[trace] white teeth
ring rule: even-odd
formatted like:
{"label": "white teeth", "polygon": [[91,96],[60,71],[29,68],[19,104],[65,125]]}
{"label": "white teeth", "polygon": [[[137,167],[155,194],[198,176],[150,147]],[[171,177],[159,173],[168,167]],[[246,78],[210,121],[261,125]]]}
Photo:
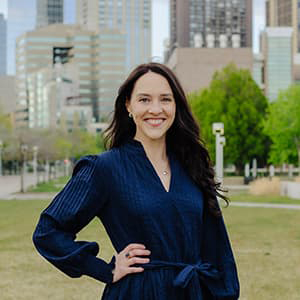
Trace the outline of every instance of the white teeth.
{"label": "white teeth", "polygon": [[163,119],[147,119],[146,122],[152,124],[157,125],[155,124],[159,124],[163,122]]}

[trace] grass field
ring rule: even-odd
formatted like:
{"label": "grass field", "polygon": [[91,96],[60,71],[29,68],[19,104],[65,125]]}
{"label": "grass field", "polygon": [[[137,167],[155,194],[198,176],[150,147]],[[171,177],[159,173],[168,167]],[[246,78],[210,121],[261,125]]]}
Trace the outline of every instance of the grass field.
{"label": "grass field", "polygon": [[[232,242],[237,261],[241,285],[241,300],[280,300],[284,299],[295,300],[300,299],[300,212],[295,210],[286,210],[262,208],[229,207],[224,210],[224,214]],[[19,201],[15,200],[7,201],[0,201],[0,300],[7,300],[18,299],[23,300],[41,299],[62,300],[62,299],[87,300],[99,299],[104,285],[95,280],[85,277],[74,279],[69,278],[42,259],[35,251],[31,241],[31,236],[41,210],[49,203],[45,200]],[[80,233],[79,239],[92,240],[98,241],[101,247],[100,256],[108,261],[113,253],[111,245],[100,223],[95,220]]]}
{"label": "grass field", "polygon": [[255,196],[245,192],[243,193],[234,194],[230,195],[230,200],[233,202],[249,202],[262,203],[281,204],[287,204],[300,205],[300,200],[294,199],[288,198],[290,197],[280,196],[265,196],[267,195],[261,196]]}
{"label": "grass field", "polygon": [[27,191],[28,192],[39,192],[37,193],[44,192],[59,192],[67,182],[70,177],[68,176],[64,176],[53,180],[51,180],[47,182],[37,184],[37,186],[29,188]]}

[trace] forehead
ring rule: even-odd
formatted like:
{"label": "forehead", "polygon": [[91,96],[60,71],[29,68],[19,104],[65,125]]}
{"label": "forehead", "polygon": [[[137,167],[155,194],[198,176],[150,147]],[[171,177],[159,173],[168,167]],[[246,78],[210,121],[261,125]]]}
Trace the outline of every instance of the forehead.
{"label": "forehead", "polygon": [[134,85],[133,94],[145,93],[150,94],[173,94],[170,86],[166,78],[163,76],[157,73],[153,72],[147,72],[138,79]]}

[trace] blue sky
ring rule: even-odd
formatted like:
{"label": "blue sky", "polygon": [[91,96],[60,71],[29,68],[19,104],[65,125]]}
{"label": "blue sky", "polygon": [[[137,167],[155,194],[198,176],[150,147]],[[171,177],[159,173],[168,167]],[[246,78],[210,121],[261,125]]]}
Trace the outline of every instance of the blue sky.
{"label": "blue sky", "polygon": [[[153,40],[152,49],[152,56],[163,56],[163,40],[168,37],[169,33],[169,0],[152,0],[153,2],[152,35]],[[258,42],[259,30],[264,29],[265,19],[265,0],[253,0],[253,44],[254,52],[258,52]],[[3,12],[6,16],[7,6],[7,1],[0,0],[0,12]],[[72,3],[73,0],[65,0],[65,4]],[[74,9],[74,6],[71,8]]]}

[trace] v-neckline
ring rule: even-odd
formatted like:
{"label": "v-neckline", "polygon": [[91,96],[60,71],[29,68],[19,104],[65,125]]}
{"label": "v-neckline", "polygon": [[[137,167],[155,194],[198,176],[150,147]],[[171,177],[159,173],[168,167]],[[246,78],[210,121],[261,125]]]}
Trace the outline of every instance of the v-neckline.
{"label": "v-neckline", "polygon": [[168,189],[165,187],[162,181],[154,167],[151,161],[147,155],[143,145],[141,142],[135,139],[132,139],[131,141],[131,145],[132,145],[139,148],[143,154],[154,176],[158,182],[162,190],[166,193],[170,193],[172,191],[174,172],[173,161],[172,154],[167,151],[167,155],[169,160],[170,172],[170,178],[169,185]]}
{"label": "v-neckline", "polygon": [[143,152],[145,152],[146,160],[147,160],[150,167],[154,175],[159,182],[161,187],[164,191],[165,193],[169,193],[171,192],[173,177],[173,170],[174,172],[173,164],[172,160],[171,155],[168,155],[170,170],[170,179],[168,189],[164,186],[163,182],[157,172],[151,161],[147,155],[145,151]]}

